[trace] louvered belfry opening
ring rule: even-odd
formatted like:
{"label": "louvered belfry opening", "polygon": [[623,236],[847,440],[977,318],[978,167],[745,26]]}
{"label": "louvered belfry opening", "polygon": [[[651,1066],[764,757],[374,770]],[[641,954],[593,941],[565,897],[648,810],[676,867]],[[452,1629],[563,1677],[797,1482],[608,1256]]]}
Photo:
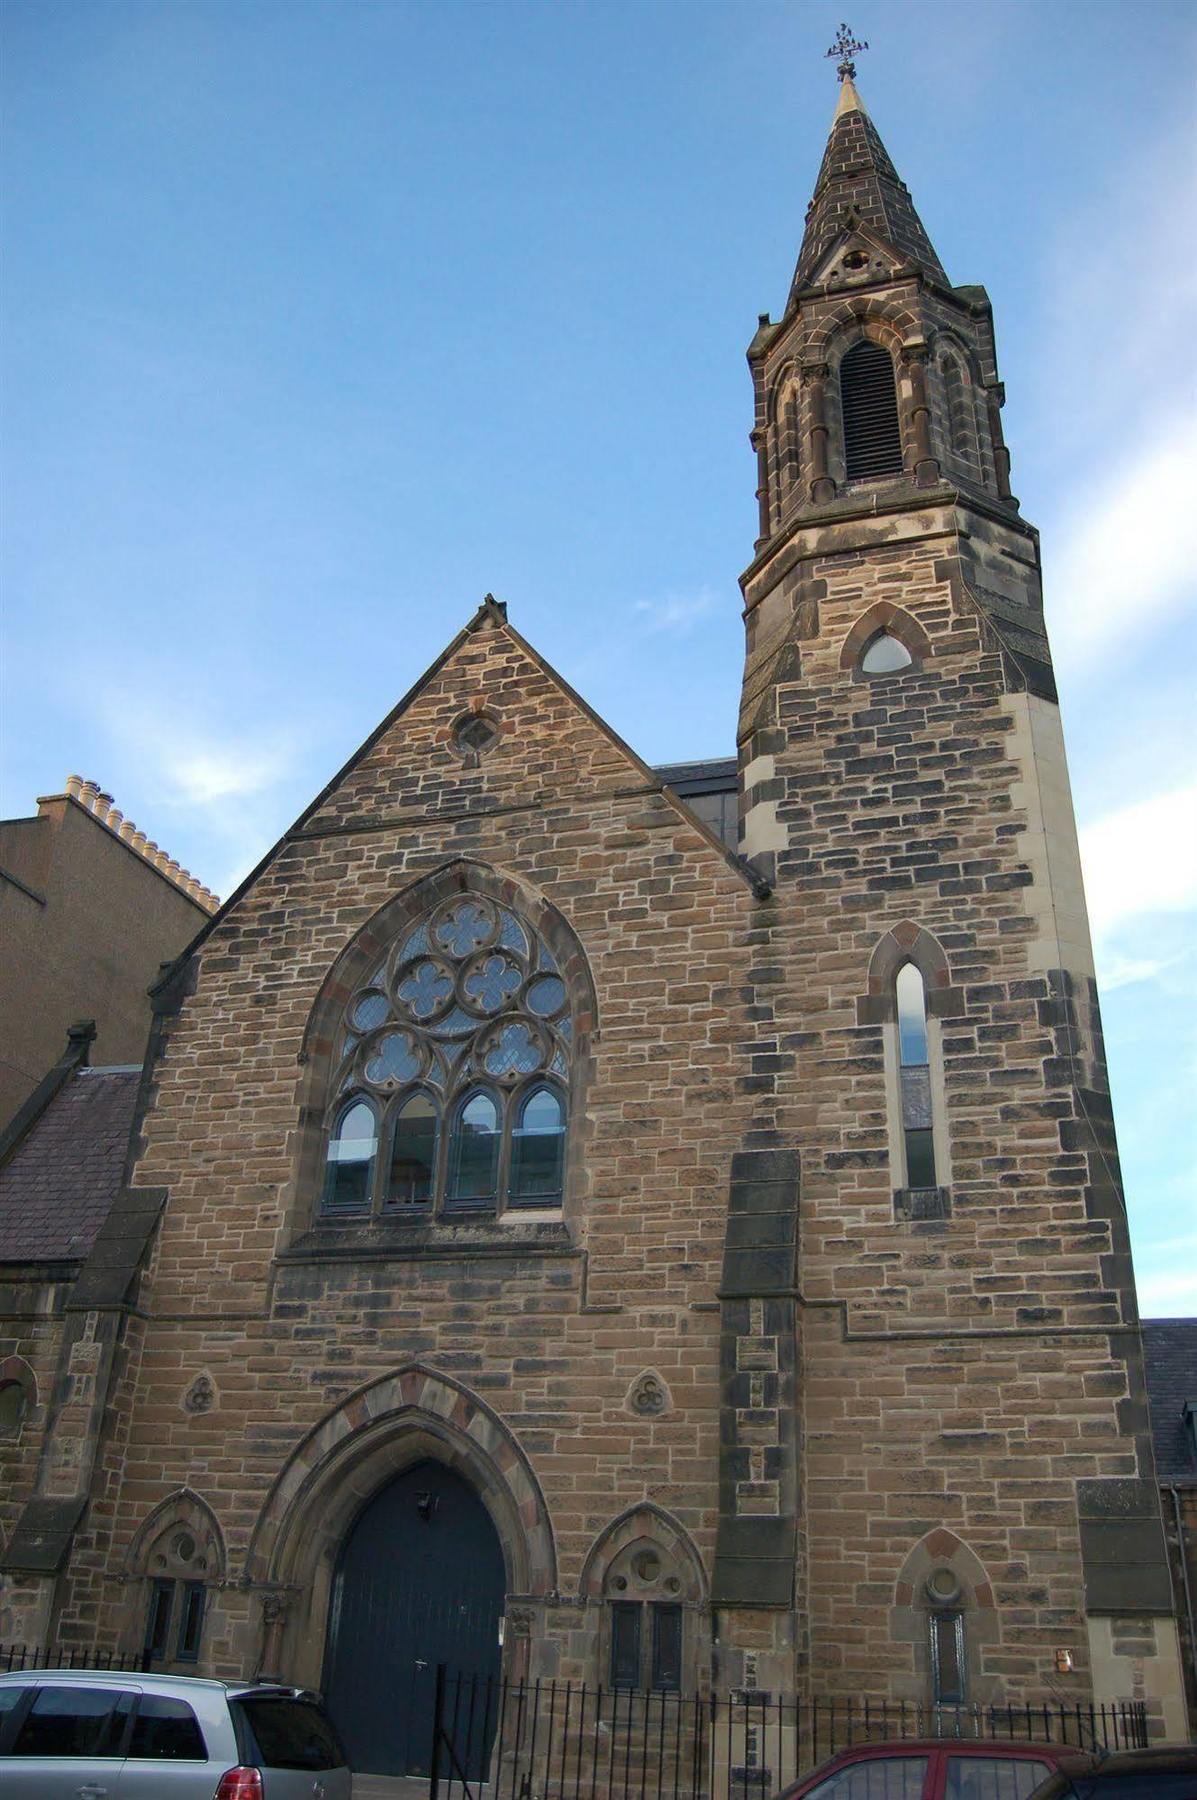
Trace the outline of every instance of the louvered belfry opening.
{"label": "louvered belfry opening", "polygon": [[840,379],[847,479],[852,480],[902,473],[903,464],[894,370],[891,357],[883,347],[864,340],[845,353],[840,366]]}

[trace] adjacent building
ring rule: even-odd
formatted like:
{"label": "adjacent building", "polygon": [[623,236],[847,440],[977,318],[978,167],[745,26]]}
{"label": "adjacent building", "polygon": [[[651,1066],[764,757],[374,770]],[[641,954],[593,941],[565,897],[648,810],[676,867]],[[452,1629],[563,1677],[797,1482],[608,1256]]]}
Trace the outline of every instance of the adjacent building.
{"label": "adjacent building", "polygon": [[4,1127],[37,1087],[60,1052],[69,1023],[89,1018],[96,1026],[95,1056],[107,1064],[141,1063],[150,1022],[148,989],[164,963],[176,957],[215,909],[216,897],[117,811],[95,783],[70,776],[64,793],[39,798],[36,817],[0,821],[0,1127]]}

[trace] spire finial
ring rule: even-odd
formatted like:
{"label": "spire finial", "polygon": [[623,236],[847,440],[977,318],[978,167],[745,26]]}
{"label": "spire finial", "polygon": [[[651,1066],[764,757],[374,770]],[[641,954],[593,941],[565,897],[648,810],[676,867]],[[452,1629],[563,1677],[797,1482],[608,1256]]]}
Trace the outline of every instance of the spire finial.
{"label": "spire finial", "polygon": [[848,23],[841,22],[837,39],[826,53],[827,58],[839,56],[840,60],[837,65],[837,73],[840,83],[853,80],[857,71],[852,57],[869,48],[867,41],[855,41]]}

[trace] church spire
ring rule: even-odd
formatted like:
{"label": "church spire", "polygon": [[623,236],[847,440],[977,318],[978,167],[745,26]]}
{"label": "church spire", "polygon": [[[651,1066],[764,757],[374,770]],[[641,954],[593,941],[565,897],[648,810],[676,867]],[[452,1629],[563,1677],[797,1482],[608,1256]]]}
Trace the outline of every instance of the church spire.
{"label": "church spire", "polygon": [[848,65],[841,65],[841,84],[832,127],[806,220],[804,235],[789,300],[813,279],[826,250],[853,218],[881,236],[899,255],[945,286],[949,282],[911,200],[857,91]]}

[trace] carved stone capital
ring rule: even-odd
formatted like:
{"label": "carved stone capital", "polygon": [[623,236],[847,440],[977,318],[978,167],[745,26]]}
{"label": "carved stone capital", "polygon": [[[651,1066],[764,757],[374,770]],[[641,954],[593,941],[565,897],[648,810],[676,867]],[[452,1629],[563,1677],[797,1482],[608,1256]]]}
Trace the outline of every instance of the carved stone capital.
{"label": "carved stone capital", "polygon": [[808,384],[825,381],[830,373],[829,365],[823,361],[818,363],[804,364],[800,366],[800,376],[803,383]]}

